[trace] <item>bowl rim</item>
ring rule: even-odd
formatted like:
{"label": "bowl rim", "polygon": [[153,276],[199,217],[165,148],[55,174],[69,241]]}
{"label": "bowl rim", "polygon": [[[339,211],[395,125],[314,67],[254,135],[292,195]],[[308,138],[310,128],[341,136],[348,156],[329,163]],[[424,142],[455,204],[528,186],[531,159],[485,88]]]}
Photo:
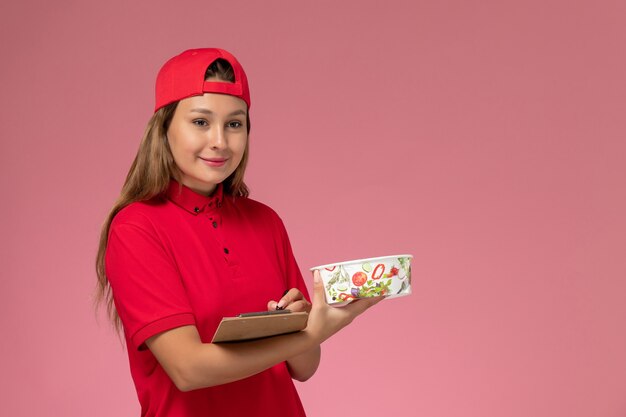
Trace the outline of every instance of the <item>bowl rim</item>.
{"label": "bowl rim", "polygon": [[377,261],[382,259],[403,257],[406,258],[414,258],[414,256],[410,254],[400,254],[398,255],[392,255],[369,258],[367,258],[338,262],[331,263],[317,266],[310,268],[310,271],[320,270],[332,266],[340,266],[348,264],[360,263]]}

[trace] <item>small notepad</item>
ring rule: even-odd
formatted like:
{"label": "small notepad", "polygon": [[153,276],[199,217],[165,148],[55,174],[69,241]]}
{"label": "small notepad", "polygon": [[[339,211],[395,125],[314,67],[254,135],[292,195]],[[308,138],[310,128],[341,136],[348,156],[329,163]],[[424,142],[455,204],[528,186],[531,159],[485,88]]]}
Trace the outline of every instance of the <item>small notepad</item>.
{"label": "small notepad", "polygon": [[243,314],[238,317],[227,317],[223,318],[213,338],[212,343],[233,342],[250,340],[268,337],[300,331],[306,327],[308,317],[308,313],[304,312],[291,312],[284,310],[282,311],[273,311]]}

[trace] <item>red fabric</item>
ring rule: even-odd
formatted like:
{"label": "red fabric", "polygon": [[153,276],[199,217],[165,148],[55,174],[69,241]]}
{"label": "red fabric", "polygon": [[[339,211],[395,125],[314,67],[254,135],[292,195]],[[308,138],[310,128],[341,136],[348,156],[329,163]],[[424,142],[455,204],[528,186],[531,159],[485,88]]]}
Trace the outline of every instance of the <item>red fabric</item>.
{"label": "red fabric", "polygon": [[178,390],[144,344],[146,338],[176,327],[195,324],[203,341],[209,343],[222,317],[253,311],[264,311],[270,299],[278,300],[286,289],[296,287],[309,297],[282,221],[272,209],[251,199],[222,195],[221,185],[211,197],[205,197],[172,181],[166,198],[131,204],[119,212],[112,221],[106,256],[106,273],[112,287],[115,304],[124,326],[131,370],[142,409],[142,416],[161,417],[305,415],[285,362],[249,378],[220,386],[183,393]]}

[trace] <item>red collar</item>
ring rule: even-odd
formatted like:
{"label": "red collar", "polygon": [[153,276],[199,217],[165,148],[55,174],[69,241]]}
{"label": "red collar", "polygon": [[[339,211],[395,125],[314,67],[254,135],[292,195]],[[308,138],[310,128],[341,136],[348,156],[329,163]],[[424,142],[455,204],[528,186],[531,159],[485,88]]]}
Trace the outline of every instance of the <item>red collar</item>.
{"label": "red collar", "polygon": [[198,193],[172,179],[166,192],[167,198],[179,206],[193,214],[197,214],[206,211],[214,210],[222,206],[223,198],[223,186],[220,182],[211,196],[206,196]]}

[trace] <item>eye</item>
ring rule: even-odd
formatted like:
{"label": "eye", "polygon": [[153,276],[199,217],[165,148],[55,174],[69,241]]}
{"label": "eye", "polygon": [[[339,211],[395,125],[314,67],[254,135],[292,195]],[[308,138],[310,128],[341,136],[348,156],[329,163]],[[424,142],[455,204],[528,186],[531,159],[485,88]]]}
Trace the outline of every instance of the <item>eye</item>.
{"label": "eye", "polygon": [[208,122],[206,120],[202,119],[196,119],[191,122],[197,126],[204,127],[208,126]]}

